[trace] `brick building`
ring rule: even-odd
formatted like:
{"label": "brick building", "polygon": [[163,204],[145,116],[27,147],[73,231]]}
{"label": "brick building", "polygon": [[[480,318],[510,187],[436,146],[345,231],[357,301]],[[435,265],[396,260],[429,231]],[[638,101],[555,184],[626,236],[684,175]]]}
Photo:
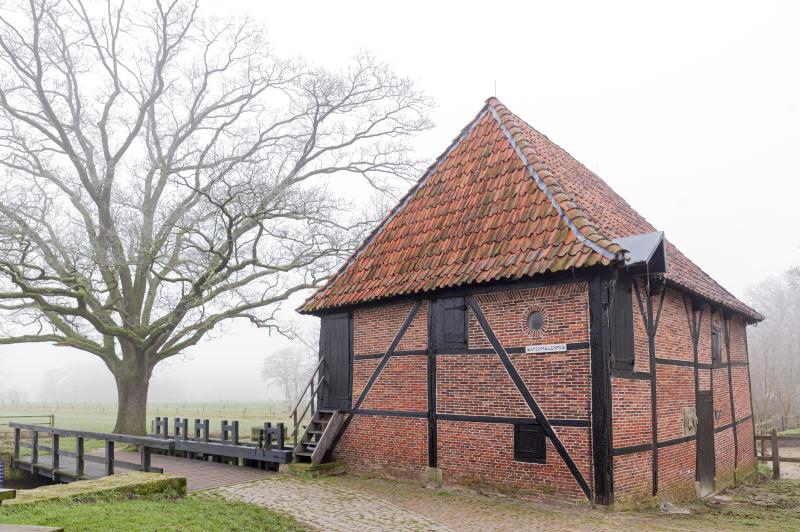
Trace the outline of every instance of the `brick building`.
{"label": "brick building", "polygon": [[321,349],[325,379],[320,405],[343,413],[331,442],[332,456],[353,470],[411,477],[440,471],[446,481],[477,482],[509,490],[555,493],[605,504],[658,496],[676,499],[705,494],[755,469],[746,327],[763,317],[731,295],[685,256],[591,171],[492,98],[330,281],[303,304],[300,311],[322,317]]}

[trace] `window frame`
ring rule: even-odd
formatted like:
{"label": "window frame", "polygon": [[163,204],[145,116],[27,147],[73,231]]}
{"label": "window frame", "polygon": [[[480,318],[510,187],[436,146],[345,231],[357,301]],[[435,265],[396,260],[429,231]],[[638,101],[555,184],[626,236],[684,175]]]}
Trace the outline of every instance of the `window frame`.
{"label": "window frame", "polygon": [[[435,352],[441,352],[462,351],[469,348],[469,314],[466,302],[466,298],[462,296],[440,298],[430,301],[431,315],[429,325],[429,340],[431,345],[431,349]],[[455,304],[456,308],[460,310],[460,315],[456,319],[463,320],[462,326],[463,336],[458,342],[447,341],[445,338],[445,330],[449,313],[456,309],[451,306],[446,312],[445,307],[449,304]]]}
{"label": "window frame", "polygon": [[[514,462],[526,463],[547,464],[547,438],[543,426],[538,422],[518,422],[514,424]],[[532,454],[535,452],[524,449],[522,444],[524,443],[523,436],[539,439],[538,445],[541,452],[535,456],[525,456],[525,454]]]}
{"label": "window frame", "polygon": [[634,371],[636,358],[634,337],[635,331],[633,296],[633,280],[626,278],[618,278],[612,282],[608,282],[604,291],[604,312],[610,313],[608,332],[608,347],[612,370]]}
{"label": "window frame", "polygon": [[722,338],[720,329],[716,326],[712,326],[711,337],[711,347],[712,365],[717,366],[722,364]]}

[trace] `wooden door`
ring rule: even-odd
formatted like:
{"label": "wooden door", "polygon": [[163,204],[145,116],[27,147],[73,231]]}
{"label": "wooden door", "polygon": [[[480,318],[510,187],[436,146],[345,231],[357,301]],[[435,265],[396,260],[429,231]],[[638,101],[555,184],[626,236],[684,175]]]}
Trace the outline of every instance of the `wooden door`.
{"label": "wooden door", "polygon": [[700,391],[697,397],[697,411],[698,421],[697,434],[698,438],[697,445],[697,467],[700,496],[704,496],[714,491],[715,485],[715,457],[714,434],[713,398],[710,391]]}
{"label": "wooden door", "polygon": [[319,394],[318,407],[336,410],[347,410],[351,408],[352,390],[352,368],[353,356],[351,326],[351,319],[349,314],[339,314],[323,317],[321,321],[320,338],[320,356],[325,357],[322,373],[324,379]]}

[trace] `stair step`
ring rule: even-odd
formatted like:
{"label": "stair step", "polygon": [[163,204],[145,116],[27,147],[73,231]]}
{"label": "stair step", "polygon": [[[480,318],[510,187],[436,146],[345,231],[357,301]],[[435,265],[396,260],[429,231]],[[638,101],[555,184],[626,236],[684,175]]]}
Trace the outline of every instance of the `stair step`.
{"label": "stair step", "polygon": [[308,430],[307,433],[309,434],[322,435],[324,431],[320,430]]}
{"label": "stair step", "polygon": [[299,451],[294,454],[297,454],[298,456],[302,456],[311,457],[313,454],[313,452],[307,451]]}

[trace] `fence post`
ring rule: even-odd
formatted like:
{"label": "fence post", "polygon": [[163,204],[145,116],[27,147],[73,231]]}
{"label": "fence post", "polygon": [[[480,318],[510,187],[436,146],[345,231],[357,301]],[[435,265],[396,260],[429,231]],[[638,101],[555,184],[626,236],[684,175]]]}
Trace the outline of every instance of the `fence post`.
{"label": "fence post", "polygon": [[35,475],[38,469],[36,466],[38,463],[38,458],[39,450],[38,445],[39,433],[35,429],[32,433],[32,441],[31,464],[31,473]]}
{"label": "fence post", "polygon": [[52,435],[52,464],[51,479],[55,481],[58,475],[57,472],[60,466],[59,454],[60,442],[60,435],[54,432]]}
{"label": "fence post", "polygon": [[141,466],[143,471],[149,472],[151,467],[151,455],[150,448],[143,444],[140,447],[140,452]]}
{"label": "fence post", "polygon": [[114,441],[110,440],[106,440],[105,445],[105,476],[110,476],[114,474]]}
{"label": "fence post", "polygon": [[777,431],[774,428],[771,432],[771,449],[773,468],[773,480],[780,480],[780,462]]}
{"label": "fence post", "polygon": [[76,439],[76,468],[75,473],[80,481],[84,475],[85,460],[84,457],[84,438],[79,435]]}
{"label": "fence post", "polygon": [[21,429],[17,428],[14,428],[14,441],[13,460],[12,464],[17,461],[20,457],[20,447],[21,433]]}
{"label": "fence post", "polygon": [[766,458],[766,433],[762,432],[760,436],[759,435],[761,450],[761,461],[762,463],[766,463],[767,459]]}

